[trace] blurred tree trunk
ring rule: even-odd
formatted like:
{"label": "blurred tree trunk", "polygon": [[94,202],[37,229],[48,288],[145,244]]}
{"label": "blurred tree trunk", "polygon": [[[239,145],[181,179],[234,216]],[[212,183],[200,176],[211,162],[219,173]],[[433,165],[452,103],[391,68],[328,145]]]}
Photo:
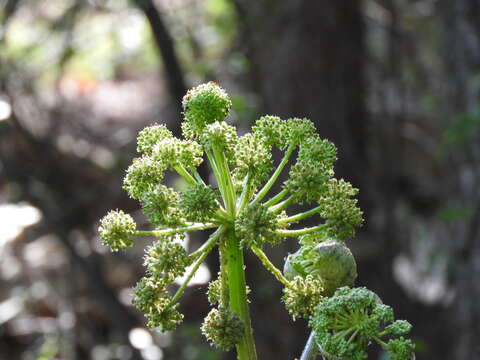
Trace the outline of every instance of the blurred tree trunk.
{"label": "blurred tree trunk", "polygon": [[[394,278],[392,265],[395,257],[405,245],[406,234],[395,213],[402,193],[407,199],[415,195],[401,192],[402,171],[410,159],[404,157],[402,134],[406,113],[391,113],[388,118],[372,120],[367,112],[366,99],[369,90],[366,78],[366,68],[369,57],[366,45],[366,30],[363,13],[363,1],[303,1],[287,2],[275,1],[233,0],[238,14],[241,41],[251,68],[251,85],[263,101],[260,112],[287,117],[308,117],[316,123],[321,136],[334,142],[339,149],[336,176],[345,178],[360,189],[360,206],[365,211],[366,224],[361,233],[360,247],[366,245],[368,254],[357,258],[360,274],[359,285],[366,285],[381,295],[385,302],[397,309],[398,316],[410,319],[415,325],[414,334],[430,345],[441,339],[441,343],[425,351],[426,358],[444,358],[453,351],[448,339],[454,335],[448,325],[449,314],[440,306],[426,305],[409,298]],[[257,336],[267,332],[270,322],[265,319],[255,321],[255,315],[276,313],[284,326],[279,332],[262,341],[258,353],[265,358],[285,358],[285,354],[297,357],[306,339],[306,323],[292,325],[281,310],[272,310],[272,304],[277,304],[281,293],[278,289],[268,296],[252,301]],[[397,27],[399,15],[394,2],[386,1],[381,3],[390,16],[387,78],[395,86],[396,101],[403,102],[402,85],[401,41]],[[440,320],[445,319],[445,327],[432,332],[429,325]],[[281,264],[286,249],[274,249],[277,263]],[[254,282],[268,281],[256,271]],[[290,251],[294,244],[286,244]]]}
{"label": "blurred tree trunk", "polygon": [[316,123],[322,136],[334,142],[340,150],[338,170],[340,176],[348,175],[356,186],[361,186],[360,175],[366,165],[366,146],[367,120],[365,103],[366,87],[364,72],[366,53],[363,18],[361,12],[361,1],[297,1],[293,2],[236,0],[240,24],[244,34],[247,47],[247,55],[255,77],[255,86],[264,102],[262,111],[286,118],[293,117],[308,117]]}
{"label": "blurred tree trunk", "polygon": [[[452,279],[456,294],[452,309],[452,316],[455,320],[456,330],[459,335],[455,344],[455,358],[461,360],[480,358],[480,309],[478,301],[480,297],[480,283],[476,275],[480,274],[480,194],[477,187],[480,182],[480,156],[478,131],[475,137],[451,150],[449,161],[452,169],[452,184],[455,188],[455,197],[449,202],[469,211],[470,215],[463,223],[461,228],[457,227],[452,235],[456,240],[456,246],[452,248],[457,251],[452,254],[452,265],[455,270]],[[439,6],[443,35],[443,52],[447,85],[445,89],[443,107],[444,119],[447,126],[460,117],[469,116],[479,123],[480,97],[478,78],[480,70],[480,2],[476,0],[459,0],[455,1],[441,0]],[[467,173],[471,181],[464,181]],[[464,131],[469,132],[465,126]]]}
{"label": "blurred tree trunk", "polygon": [[[362,177],[367,166],[366,146],[367,118],[365,102],[366,86],[364,75],[364,66],[366,59],[363,18],[361,12],[361,1],[270,1],[234,0],[238,16],[240,40],[249,62],[252,86],[262,100],[260,113],[277,115],[283,118],[306,117],[315,122],[322,137],[327,138],[335,143],[339,149],[338,176],[347,178],[357,187],[364,189]],[[270,293],[253,294],[252,309],[256,337],[267,333],[269,338],[263,337],[258,343],[260,357],[269,359],[298,357],[308,336],[305,322],[299,321],[292,323],[279,301],[281,295],[280,287],[276,286]],[[294,242],[288,242],[283,249],[275,248],[269,252],[278,264],[282,264],[286,252],[295,248]],[[273,282],[269,275],[249,270],[250,283]],[[277,332],[268,331],[272,323],[266,319],[259,319],[263,314],[274,315],[279,324]]]}

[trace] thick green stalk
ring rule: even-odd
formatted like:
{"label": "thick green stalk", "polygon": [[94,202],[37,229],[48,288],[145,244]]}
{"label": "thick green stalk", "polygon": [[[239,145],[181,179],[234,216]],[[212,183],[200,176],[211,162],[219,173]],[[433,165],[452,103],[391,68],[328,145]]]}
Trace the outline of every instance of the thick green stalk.
{"label": "thick green stalk", "polygon": [[229,289],[229,309],[233,311],[244,323],[245,327],[243,336],[240,342],[236,347],[238,360],[255,360],[257,359],[251,324],[247,300],[246,286],[244,266],[243,250],[239,247],[239,240],[232,231],[226,234],[226,246]]}

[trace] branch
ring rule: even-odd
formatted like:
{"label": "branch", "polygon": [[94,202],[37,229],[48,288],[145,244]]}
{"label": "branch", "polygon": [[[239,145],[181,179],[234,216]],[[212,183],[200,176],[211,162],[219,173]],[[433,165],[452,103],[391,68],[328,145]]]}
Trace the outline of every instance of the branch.
{"label": "branch", "polygon": [[144,13],[149,23],[158,49],[165,65],[165,72],[167,79],[169,88],[176,105],[182,110],[180,101],[186,93],[187,88],[179,60],[174,47],[174,42],[159,12],[155,6],[152,0],[133,0],[134,4]]}

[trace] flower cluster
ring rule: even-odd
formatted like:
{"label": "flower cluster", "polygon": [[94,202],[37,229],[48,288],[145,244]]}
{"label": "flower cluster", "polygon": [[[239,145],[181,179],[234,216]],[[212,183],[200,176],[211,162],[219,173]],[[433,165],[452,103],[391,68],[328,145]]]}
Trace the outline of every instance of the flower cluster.
{"label": "flower cluster", "polygon": [[172,304],[168,293],[163,282],[157,280],[153,278],[144,277],[136,285],[134,296],[133,303],[139,310],[143,312],[148,321],[147,325],[152,328],[159,328],[163,331],[167,331],[175,329],[178,324],[182,321],[183,315],[177,311],[178,304]]}
{"label": "flower cluster", "polygon": [[183,275],[186,268],[190,265],[191,261],[186,251],[175,236],[169,236],[157,240],[151,247],[147,248],[145,256],[144,263],[151,277],[159,281],[167,284],[173,282],[178,277]]}
{"label": "flower cluster", "polygon": [[300,317],[307,318],[312,314],[315,307],[322,299],[323,285],[322,280],[311,275],[307,275],[306,277],[296,276],[290,282],[289,286],[284,288],[284,294],[282,298],[286,308],[291,315],[295,319]]}
{"label": "flower cluster", "polygon": [[[316,333],[316,341],[324,356],[328,359],[350,359],[361,360],[367,357],[366,350],[371,341],[375,341],[387,351],[391,359],[400,360],[408,360],[412,358],[414,346],[411,341],[402,337],[396,338],[391,337],[406,334],[411,330],[411,326],[407,321],[401,320],[394,321],[393,308],[383,304],[376,294],[365,288],[356,288],[342,287],[335,292],[334,296],[325,299],[315,308],[315,312],[310,321],[310,325]],[[381,339],[385,338],[390,338],[387,343]]]}
{"label": "flower cluster", "polygon": [[133,240],[132,236],[135,234],[136,228],[136,224],[131,216],[118,209],[117,211],[111,211],[102,219],[98,230],[103,244],[109,246],[114,251],[127,248],[133,245]]}
{"label": "flower cluster", "polygon": [[222,308],[217,309],[213,308],[204,320],[201,329],[203,334],[212,345],[223,350],[229,350],[235,346],[240,340],[243,334],[244,329],[244,325],[241,319],[232,312]]}
{"label": "flower cluster", "polygon": [[[235,127],[225,121],[231,109],[232,103],[226,91],[212,81],[189,90],[182,101],[184,120],[182,124],[183,139],[176,138],[164,125],[155,124],[140,131],[137,141],[139,155],[127,170],[123,186],[130,196],[139,201],[142,211],[153,227],[149,230],[138,230],[132,217],[120,211],[111,212],[100,222],[99,232],[104,244],[116,251],[133,245],[133,236],[152,237],[157,239],[146,251],[144,263],[148,274],[136,286],[133,304],[146,315],[149,327],[157,327],[164,331],[174,329],[184,316],[178,312],[178,302],[196,271],[212,250],[218,245],[221,266],[218,278],[210,283],[208,293],[209,302],[216,306],[205,319],[201,329],[209,342],[221,349],[236,348],[240,359],[254,359],[255,353],[248,310],[248,287],[245,282],[243,252],[252,251],[271,274],[284,285],[283,301],[292,316],[310,318],[313,326],[322,322],[320,308],[339,286],[352,285],[356,277],[355,260],[344,242],[354,236],[356,227],[362,225],[362,213],[355,198],[358,191],[345,181],[333,177],[337,151],[332,143],[319,137],[313,121],[303,118],[282,119],[271,115],[261,117],[255,122],[250,133],[239,136]],[[301,249],[288,257],[283,273],[272,264],[263,250],[266,244],[274,246],[291,237],[300,237]],[[188,253],[179,242],[187,233],[207,229],[217,229],[195,252]],[[171,188],[165,181],[165,171],[174,171],[184,180],[179,188]],[[207,183],[196,169],[203,161],[207,161],[214,178],[211,184]],[[308,205],[313,203],[313,207],[303,212],[290,214],[290,204]],[[300,228],[299,224],[303,219],[319,217],[318,226]],[[169,286],[182,275],[184,281],[171,297]],[[283,173],[288,176],[275,195],[271,191]],[[405,341],[401,337],[388,345],[392,349],[400,349]],[[399,324],[383,330],[391,335],[401,330]],[[284,154],[277,162],[272,155],[273,151]],[[337,350],[326,343],[329,350]],[[400,355],[400,350],[390,351]]]}
{"label": "flower cluster", "polygon": [[238,216],[235,222],[235,231],[241,240],[239,244],[249,246],[254,245],[261,245],[266,242],[273,244],[275,244],[282,240],[282,237],[275,231],[280,228],[278,221],[279,217],[262,204],[251,204],[244,208],[242,212]]}

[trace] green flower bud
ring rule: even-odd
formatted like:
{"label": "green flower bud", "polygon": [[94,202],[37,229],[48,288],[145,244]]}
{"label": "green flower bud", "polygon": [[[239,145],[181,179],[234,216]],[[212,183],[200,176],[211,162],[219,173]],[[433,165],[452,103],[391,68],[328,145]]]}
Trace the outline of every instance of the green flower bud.
{"label": "green flower bud", "polygon": [[110,211],[105,217],[101,219],[98,231],[102,240],[102,244],[110,247],[112,251],[116,251],[127,248],[133,245],[132,235],[134,235],[136,230],[136,224],[133,219],[129,214],[125,214],[121,209],[116,211]]}
{"label": "green flower bud", "polygon": [[402,337],[395,339],[391,339],[387,344],[386,349],[388,353],[391,360],[410,360],[413,358],[414,344],[410,339],[406,339]]}
{"label": "green flower bud", "polygon": [[321,280],[310,275],[305,276],[307,277],[295,276],[290,282],[290,286],[284,288],[284,294],[282,298],[286,308],[293,318],[294,320],[299,317],[307,318],[312,314],[315,307],[322,299],[323,285]]}
{"label": "green flower bud", "polygon": [[385,333],[396,335],[403,335],[408,334],[411,330],[412,326],[408,321],[404,320],[397,320],[392,323],[385,328]]}
{"label": "green flower bud", "polygon": [[156,124],[145,128],[139,132],[137,139],[137,151],[145,153],[148,155],[152,154],[153,149],[157,143],[167,138],[173,138],[173,134],[163,125]]}
{"label": "green flower bud", "polygon": [[312,121],[306,118],[294,118],[286,120],[286,129],[287,139],[286,139],[288,143],[298,144],[304,142],[310,138],[318,137],[316,128]]}
{"label": "green flower bud", "polygon": [[134,159],[132,165],[128,168],[124,180],[124,184],[123,188],[127,191],[132,198],[139,200],[154,187],[160,184],[163,179],[164,175],[165,166],[148,156],[143,156],[143,157]]}
{"label": "green flower bud", "polygon": [[237,133],[235,127],[231,126],[224,122],[216,122],[206,126],[203,132],[200,137],[200,142],[205,146],[210,149],[214,147],[220,151],[222,151],[230,163],[235,164],[235,147],[238,141]]}
{"label": "green flower bud", "polygon": [[298,204],[310,203],[319,199],[328,188],[327,185],[329,180],[334,174],[333,169],[333,165],[336,159],[336,148],[331,142],[321,139],[317,136],[305,139],[301,144],[296,164],[291,167],[288,179],[283,186],[292,194]]}
{"label": "green flower bud", "polygon": [[202,84],[188,91],[182,101],[186,123],[188,123],[187,133],[189,139],[193,136],[200,136],[207,125],[218,121],[219,122],[223,121],[229,113],[232,103],[226,91],[213,82],[208,82],[210,83]]}
{"label": "green flower bud", "polygon": [[[393,312],[390,306],[384,305],[376,294],[365,288],[354,288],[342,287],[335,292],[334,296],[323,299],[317,306],[309,324],[316,333],[316,341],[323,354],[328,358],[351,359],[365,359],[367,355],[367,347],[374,340],[382,346],[386,344],[379,339],[389,332],[382,329],[385,324],[393,320]],[[414,348],[404,345],[410,342],[400,338],[386,347],[389,353],[394,355],[401,354],[395,359],[402,360],[409,360]]]}
{"label": "green flower bud", "polygon": [[239,343],[243,335],[244,329],[244,324],[240,318],[234,313],[223,308],[217,309],[213,308],[208,314],[203,323],[201,328],[202,332],[209,342],[215,347],[224,350],[229,350]]}
{"label": "green flower bud", "polygon": [[174,330],[178,324],[182,321],[183,315],[177,311],[178,304],[172,304],[168,293],[165,289],[163,283],[151,278],[142,278],[137,284],[135,289],[133,303],[140,311],[144,313],[148,321],[147,326],[151,328],[155,328],[160,327],[160,331],[167,331]]}
{"label": "green flower bud", "polygon": [[178,277],[183,275],[186,269],[191,263],[190,259],[185,249],[175,238],[175,236],[161,238],[146,250],[144,264],[147,268],[149,273],[152,277],[163,281],[167,283],[171,283]]}
{"label": "green flower bud", "polygon": [[179,196],[176,191],[163,185],[158,185],[149,191],[151,192],[146,193],[142,199],[142,208],[143,212],[147,217],[151,223],[157,226],[177,226],[184,223],[184,219],[178,206],[179,200]]}
{"label": "green flower bud", "polygon": [[254,186],[257,186],[268,179],[269,174],[272,169],[272,162],[270,149],[263,141],[262,137],[250,134],[246,134],[240,138],[235,149],[235,157],[237,161],[237,167],[234,176],[238,179],[244,179],[249,173]]}
{"label": "green flower bud", "polygon": [[181,193],[179,203],[179,207],[186,217],[187,221],[198,222],[206,222],[212,220],[216,212],[219,208],[218,200],[219,196],[218,192],[211,187],[201,184],[196,184],[188,187],[187,190]]}
{"label": "green flower bud", "polygon": [[220,303],[221,295],[221,274],[219,271],[217,279],[210,281],[208,287],[207,294],[208,300],[211,305],[219,304]]}
{"label": "green flower bud", "polygon": [[254,244],[261,247],[263,243],[268,242],[274,245],[279,243],[283,238],[275,233],[279,228],[278,219],[277,215],[268,210],[268,208],[261,204],[257,203],[255,204],[251,204],[244,208],[242,212],[237,217],[235,221],[235,231],[240,240],[241,238],[240,245],[249,247]]}
{"label": "green flower bud", "polygon": [[256,121],[254,126],[252,128],[252,133],[259,136],[263,139],[265,143],[268,147],[275,146],[283,150],[288,144],[288,127],[286,121],[276,116],[272,116],[268,115],[262,117]]}
{"label": "green flower bud", "polygon": [[324,290],[322,294],[325,296],[331,296],[339,288],[343,286],[353,286],[357,275],[356,262],[350,250],[342,243],[332,240],[322,242],[313,247],[303,246],[296,253],[288,255],[284,268],[284,274],[287,279],[292,279],[296,276],[302,276],[311,275],[322,280]]}
{"label": "green flower bud", "polygon": [[355,235],[355,227],[360,226],[363,222],[363,213],[357,205],[357,199],[351,199],[358,194],[358,189],[354,188],[351,184],[343,180],[331,179],[328,183],[327,191],[319,198],[318,202],[322,209],[320,214],[326,221],[326,236],[333,236],[342,241],[347,240]]}
{"label": "green flower bud", "polygon": [[203,152],[201,146],[194,141],[186,140],[181,140],[171,137],[173,138],[165,138],[157,143],[153,148],[152,157],[166,168],[173,169],[178,166],[182,166],[187,169],[192,169],[197,167],[203,162]]}

